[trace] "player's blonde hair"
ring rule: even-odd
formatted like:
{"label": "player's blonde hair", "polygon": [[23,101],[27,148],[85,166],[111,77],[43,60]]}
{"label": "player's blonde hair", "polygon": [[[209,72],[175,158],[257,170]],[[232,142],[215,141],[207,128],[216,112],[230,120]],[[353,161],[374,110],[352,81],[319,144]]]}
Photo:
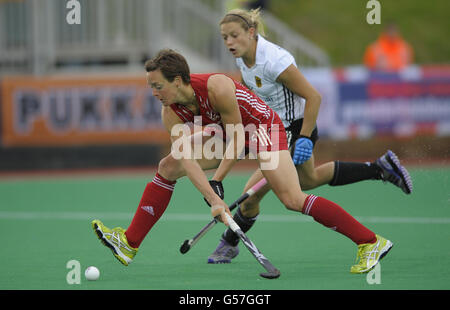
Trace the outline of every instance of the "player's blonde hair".
{"label": "player's blonde hair", "polygon": [[258,9],[253,9],[249,11],[241,9],[234,9],[229,11],[223,18],[220,22],[219,25],[232,22],[238,22],[247,32],[250,28],[254,28],[256,30],[255,37],[258,33],[265,37],[265,33],[261,16],[261,12],[260,8],[256,8]]}

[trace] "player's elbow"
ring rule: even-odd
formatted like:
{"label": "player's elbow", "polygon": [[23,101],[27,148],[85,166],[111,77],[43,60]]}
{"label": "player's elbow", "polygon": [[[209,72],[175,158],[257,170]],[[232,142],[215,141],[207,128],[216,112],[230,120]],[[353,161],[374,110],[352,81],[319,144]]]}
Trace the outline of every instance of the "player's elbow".
{"label": "player's elbow", "polygon": [[312,102],[319,106],[321,106],[320,105],[322,101],[322,97],[320,93],[318,91],[314,90],[309,96],[307,100],[310,102]]}

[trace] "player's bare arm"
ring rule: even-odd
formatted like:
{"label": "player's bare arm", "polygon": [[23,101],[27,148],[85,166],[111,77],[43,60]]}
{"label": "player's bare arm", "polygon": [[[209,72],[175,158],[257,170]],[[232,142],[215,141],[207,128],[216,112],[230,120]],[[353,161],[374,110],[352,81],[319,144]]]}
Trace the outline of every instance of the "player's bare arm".
{"label": "player's bare arm", "polygon": [[319,92],[310,84],[304,76],[295,65],[291,64],[288,68],[279,75],[277,82],[281,83],[284,85],[294,93],[306,99],[304,114],[304,118],[302,128],[300,134],[306,136],[310,137],[312,132],[315,128],[321,102],[321,96]]}
{"label": "player's bare arm", "polygon": [[217,74],[210,77],[208,81],[208,97],[213,108],[220,114],[223,125],[226,130],[226,125],[232,125],[235,130],[232,139],[233,143],[229,143],[225,152],[229,156],[224,156],[213,178],[215,180],[222,181],[237,161],[239,156],[245,147],[245,137],[239,108],[235,93],[235,86],[233,81],[225,75],[221,75]]}
{"label": "player's bare arm", "polygon": [[[225,204],[211,187],[205,174],[196,160],[192,157],[183,156],[180,160],[183,167],[188,177],[194,185],[211,205],[225,205]],[[183,125],[183,123],[170,107],[163,106],[161,111],[162,115],[162,122],[170,134],[171,142],[173,143],[179,139],[188,139],[188,143],[182,143],[181,148],[188,145],[191,147],[189,136],[185,135],[181,130],[173,130],[174,126],[179,125]],[[183,152],[187,150],[179,149]]]}

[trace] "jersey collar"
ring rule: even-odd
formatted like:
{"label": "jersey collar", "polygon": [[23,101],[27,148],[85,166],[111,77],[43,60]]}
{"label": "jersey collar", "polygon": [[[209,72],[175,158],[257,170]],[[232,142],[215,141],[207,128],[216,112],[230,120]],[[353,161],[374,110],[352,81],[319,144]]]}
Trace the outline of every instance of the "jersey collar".
{"label": "jersey collar", "polygon": [[259,34],[257,35],[258,37],[256,51],[255,60],[255,64],[263,64],[264,62],[264,54],[265,48],[264,48],[267,42],[268,41]]}

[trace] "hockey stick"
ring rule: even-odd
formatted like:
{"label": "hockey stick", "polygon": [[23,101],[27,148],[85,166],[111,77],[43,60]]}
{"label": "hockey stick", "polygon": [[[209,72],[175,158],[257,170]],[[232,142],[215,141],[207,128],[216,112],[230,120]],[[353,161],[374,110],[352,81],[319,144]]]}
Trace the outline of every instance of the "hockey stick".
{"label": "hockey stick", "polygon": [[[183,254],[187,253],[213,226],[219,221],[214,218],[205,226],[191,239],[184,241],[180,248],[180,252]],[[256,192],[268,182],[264,178],[258,182],[241,196],[232,204],[229,207],[230,211],[236,208],[241,203]]]}
{"label": "hockey stick", "polygon": [[225,212],[225,216],[228,222],[230,228],[236,233],[247,248],[260,264],[265,268],[267,272],[261,273],[260,272],[260,276],[269,279],[274,279],[280,277],[280,271],[272,265],[270,261],[262,254],[256,246],[245,234],[229,214]]}

